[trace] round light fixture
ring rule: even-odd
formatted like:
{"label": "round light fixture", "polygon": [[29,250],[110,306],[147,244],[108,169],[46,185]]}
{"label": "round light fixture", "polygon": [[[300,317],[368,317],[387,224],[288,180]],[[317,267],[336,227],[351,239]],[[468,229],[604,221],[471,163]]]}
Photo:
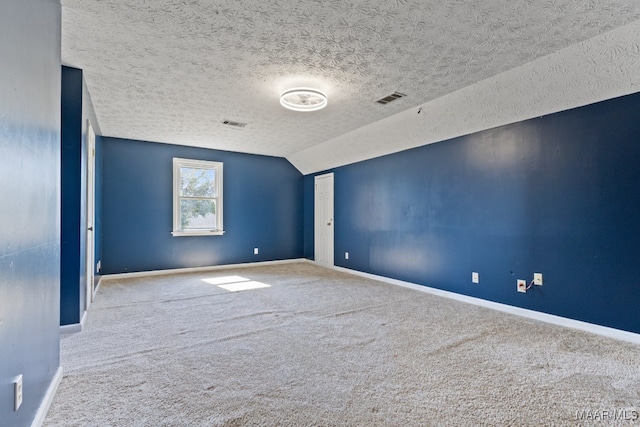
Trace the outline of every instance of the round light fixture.
{"label": "round light fixture", "polygon": [[318,90],[305,88],[297,88],[288,90],[282,93],[280,97],[280,104],[284,107],[296,111],[316,111],[324,108],[327,104],[327,96]]}

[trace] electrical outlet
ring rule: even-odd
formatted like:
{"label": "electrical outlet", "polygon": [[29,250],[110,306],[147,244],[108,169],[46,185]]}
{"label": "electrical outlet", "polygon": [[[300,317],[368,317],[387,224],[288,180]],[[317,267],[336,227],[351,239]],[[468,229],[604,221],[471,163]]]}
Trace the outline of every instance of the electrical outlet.
{"label": "electrical outlet", "polygon": [[477,272],[472,272],[472,283],[479,283],[479,273]]}
{"label": "electrical outlet", "polygon": [[527,284],[525,280],[519,279],[517,281],[517,291],[519,292],[526,293],[527,289]]}
{"label": "electrical outlet", "polygon": [[349,252],[345,252],[345,259],[348,260],[349,258]]}
{"label": "electrical outlet", "polygon": [[100,272],[101,268],[101,260],[98,260],[97,264],[96,265],[96,271],[99,272]]}
{"label": "electrical outlet", "polygon": [[542,273],[534,273],[534,277],[533,281],[534,285],[538,285],[542,287],[543,283]]}
{"label": "electrical outlet", "polygon": [[254,248],[254,255],[255,255],[259,254],[259,250],[256,246],[256,248]]}
{"label": "electrical outlet", "polygon": [[14,380],[14,411],[18,411],[22,403],[23,397],[23,377],[24,376],[20,375]]}

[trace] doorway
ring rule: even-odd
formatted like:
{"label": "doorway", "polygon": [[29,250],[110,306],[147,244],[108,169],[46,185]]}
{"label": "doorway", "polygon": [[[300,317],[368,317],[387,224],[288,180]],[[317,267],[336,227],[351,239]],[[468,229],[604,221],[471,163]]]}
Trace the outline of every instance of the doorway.
{"label": "doorway", "polygon": [[314,204],[314,239],[315,243],[314,248],[314,257],[316,262],[322,265],[329,266],[334,266],[334,177],[333,173],[315,176]]}
{"label": "doorway", "polygon": [[86,181],[87,201],[87,216],[86,249],[86,309],[88,309],[94,298],[94,270],[95,248],[94,230],[95,216],[95,134],[90,122],[87,119],[87,177]]}

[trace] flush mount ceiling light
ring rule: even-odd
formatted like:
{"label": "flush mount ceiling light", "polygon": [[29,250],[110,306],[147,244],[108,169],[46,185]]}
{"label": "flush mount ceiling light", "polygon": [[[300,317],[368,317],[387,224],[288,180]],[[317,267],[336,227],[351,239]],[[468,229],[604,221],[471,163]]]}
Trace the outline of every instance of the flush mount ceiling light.
{"label": "flush mount ceiling light", "polygon": [[324,108],[327,104],[327,98],[325,94],[315,89],[301,88],[286,90],[280,97],[280,102],[283,107],[296,111],[316,111]]}

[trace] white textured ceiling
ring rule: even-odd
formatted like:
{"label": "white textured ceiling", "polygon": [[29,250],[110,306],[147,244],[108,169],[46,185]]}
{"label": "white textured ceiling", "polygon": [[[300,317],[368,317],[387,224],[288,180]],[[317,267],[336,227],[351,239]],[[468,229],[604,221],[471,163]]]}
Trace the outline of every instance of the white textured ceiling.
{"label": "white textured ceiling", "polygon": [[[62,0],[62,63],[84,69],[102,135],[288,157],[303,173],[311,172],[615,96],[638,91],[640,68],[640,2],[625,0],[333,0],[234,0]],[[330,100],[327,109],[310,113],[291,112],[279,106],[279,93],[296,86],[310,86],[324,91]],[[384,106],[373,102],[397,90],[409,96]],[[224,119],[249,123],[240,131],[221,124]],[[416,117],[416,107],[424,110]]]}

